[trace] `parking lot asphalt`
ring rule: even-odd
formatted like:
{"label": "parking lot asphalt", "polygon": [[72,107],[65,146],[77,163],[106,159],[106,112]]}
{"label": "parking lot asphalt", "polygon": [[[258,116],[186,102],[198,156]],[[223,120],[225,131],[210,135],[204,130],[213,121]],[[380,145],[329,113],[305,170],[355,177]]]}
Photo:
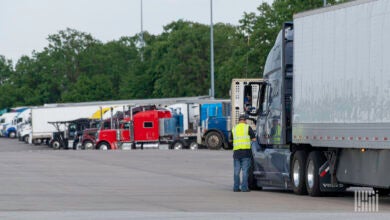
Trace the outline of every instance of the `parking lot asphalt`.
{"label": "parking lot asphalt", "polygon": [[[98,151],[94,150],[83,151],[79,150],[53,150],[44,145],[38,146],[28,145],[13,139],[0,138],[0,174],[1,178],[0,197],[0,219],[53,219],[54,215],[58,219],[216,219],[253,219],[253,216],[280,219],[289,214],[291,219],[301,219],[313,215],[324,219],[336,214],[346,219],[353,217],[359,219],[354,210],[354,196],[352,192],[347,192],[337,196],[313,197],[295,195],[289,191],[267,188],[261,191],[241,192],[232,192],[232,151],[222,151],[199,150],[195,151],[185,150],[177,151],[165,150]],[[371,217],[388,219],[390,211],[390,197],[379,197],[379,213],[369,213]]]}

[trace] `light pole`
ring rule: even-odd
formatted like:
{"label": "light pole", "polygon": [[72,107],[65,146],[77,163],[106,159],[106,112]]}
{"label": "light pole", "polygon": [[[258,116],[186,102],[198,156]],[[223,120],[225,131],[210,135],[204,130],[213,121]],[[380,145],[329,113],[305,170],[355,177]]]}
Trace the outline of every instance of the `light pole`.
{"label": "light pole", "polygon": [[323,1],[324,6],[323,4],[324,8],[327,4],[327,0],[323,0]]}
{"label": "light pole", "polygon": [[140,35],[141,45],[139,46],[141,46],[140,50],[141,48],[141,61],[143,61],[143,49],[144,45],[143,30],[143,0],[140,0],[140,4],[141,8],[140,6],[141,13],[140,11],[141,21],[141,31]]}
{"label": "light pole", "polygon": [[215,96],[214,89],[214,50],[213,33],[213,17],[212,0],[210,0],[210,56],[211,74],[211,93],[210,95],[213,100]]}

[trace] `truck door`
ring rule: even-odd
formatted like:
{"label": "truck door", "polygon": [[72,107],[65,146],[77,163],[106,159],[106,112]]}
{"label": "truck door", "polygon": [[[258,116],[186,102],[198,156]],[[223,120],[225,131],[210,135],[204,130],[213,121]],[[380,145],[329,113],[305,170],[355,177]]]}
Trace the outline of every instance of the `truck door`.
{"label": "truck door", "polygon": [[267,98],[271,88],[268,84],[264,83],[259,90],[258,98],[258,102],[257,106],[258,108],[256,111],[257,115],[256,130],[256,142],[252,144],[252,152],[254,163],[254,173],[256,178],[261,181],[263,185],[268,185],[269,179],[267,175],[266,171],[270,169],[268,167],[269,163],[268,160],[267,141],[266,137],[268,133],[268,129],[266,123],[269,113],[269,108],[268,106],[269,102]]}
{"label": "truck door", "polygon": [[256,131],[256,135],[258,139],[259,144],[262,145],[270,145],[269,138],[271,130],[271,125],[269,125],[270,110],[269,109],[271,88],[270,84],[266,84],[261,90],[263,94],[264,94],[262,99],[260,99],[261,103],[259,105],[260,109],[257,121]]}
{"label": "truck door", "polygon": [[288,188],[289,178],[289,159],[290,155],[289,146],[287,145],[268,145],[264,152],[267,162],[267,170],[265,171],[267,175],[267,177],[273,184],[271,185],[278,186],[284,188]]}
{"label": "truck door", "polygon": [[[289,150],[288,146],[280,145],[279,144],[277,134],[277,126],[280,122],[275,113],[271,108],[272,98],[272,88],[270,83],[269,83],[261,89],[259,101],[259,106],[260,106],[256,132],[257,141],[252,146],[252,150],[254,162],[254,173],[257,179],[261,181],[264,186],[269,186],[288,187],[288,166]],[[275,142],[278,142],[276,145]],[[279,134],[280,136],[280,129]]]}
{"label": "truck door", "polygon": [[282,145],[282,127],[281,105],[280,82],[276,77],[269,80],[264,93],[264,99],[262,105],[263,111],[259,114],[257,136],[259,145],[262,146],[255,156],[255,161],[261,162],[264,169],[265,180],[273,186],[283,187],[287,188],[289,181],[289,159],[290,153],[288,145]]}

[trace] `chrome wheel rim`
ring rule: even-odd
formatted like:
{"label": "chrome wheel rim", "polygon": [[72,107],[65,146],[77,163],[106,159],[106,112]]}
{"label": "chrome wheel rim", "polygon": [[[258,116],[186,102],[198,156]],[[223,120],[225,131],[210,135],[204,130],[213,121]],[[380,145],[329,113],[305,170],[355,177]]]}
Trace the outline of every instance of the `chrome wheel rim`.
{"label": "chrome wheel rim", "polygon": [[313,188],[314,184],[314,164],[313,160],[310,160],[308,164],[307,171],[307,183],[310,189]]}
{"label": "chrome wheel rim", "polygon": [[219,139],[217,135],[213,135],[211,136],[210,137],[208,142],[209,146],[210,146],[214,147],[219,146]]}
{"label": "chrome wheel rim", "polygon": [[174,144],[174,150],[179,150],[183,149],[183,144],[179,142],[178,142]]}
{"label": "chrome wheel rim", "polygon": [[101,150],[108,150],[108,146],[105,144],[101,144],[99,148]]}
{"label": "chrome wheel rim", "polygon": [[60,146],[59,142],[55,141],[55,143],[54,141],[52,145],[54,149],[58,149]]}
{"label": "chrome wheel rim", "polygon": [[197,150],[198,148],[198,144],[196,142],[192,142],[190,145],[190,149],[193,150]]}
{"label": "chrome wheel rim", "polygon": [[299,186],[300,182],[300,166],[298,160],[296,160],[294,161],[293,172],[293,178],[294,186],[297,186],[295,187]]}
{"label": "chrome wheel rim", "polygon": [[86,142],[84,146],[86,150],[87,149],[92,149],[93,148],[93,144],[90,142]]}

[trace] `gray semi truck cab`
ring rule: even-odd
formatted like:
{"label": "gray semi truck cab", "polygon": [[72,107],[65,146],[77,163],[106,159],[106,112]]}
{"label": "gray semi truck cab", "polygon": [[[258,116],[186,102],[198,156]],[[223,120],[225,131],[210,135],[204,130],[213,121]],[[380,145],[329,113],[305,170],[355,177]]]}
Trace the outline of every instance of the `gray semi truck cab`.
{"label": "gray semi truck cab", "polygon": [[[390,194],[390,178],[387,171],[390,164],[390,98],[388,94],[390,83],[390,63],[383,60],[390,60],[390,46],[385,39],[390,39],[390,10],[382,10],[390,7],[390,2],[385,0],[358,0],[338,5],[301,13],[294,16],[294,23],[285,23],[276,40],[267,58],[263,76],[264,80],[259,89],[259,102],[257,111],[256,132],[257,141],[252,144],[253,170],[249,185],[253,188],[270,186],[291,189],[297,194],[307,194],[317,197],[325,192],[336,192],[343,191],[349,186],[361,186],[372,187],[381,194]],[[355,28],[355,23],[359,23],[359,29]]]}
{"label": "gray semi truck cab", "polygon": [[345,191],[345,185],[337,182],[336,178],[332,178],[332,172],[324,172],[329,170],[329,159],[326,155],[332,155],[332,151],[326,148],[318,149],[309,145],[294,144],[292,136],[292,127],[293,114],[292,110],[293,100],[293,56],[294,26],[292,22],[284,24],[283,28],[279,33],[274,45],[269,54],[265,65],[263,77],[265,81],[261,86],[259,97],[259,105],[256,130],[257,141],[252,145],[253,159],[253,178],[251,184],[252,188],[267,187],[267,186],[291,189],[297,194],[309,194],[313,196],[318,196],[325,192]]}

